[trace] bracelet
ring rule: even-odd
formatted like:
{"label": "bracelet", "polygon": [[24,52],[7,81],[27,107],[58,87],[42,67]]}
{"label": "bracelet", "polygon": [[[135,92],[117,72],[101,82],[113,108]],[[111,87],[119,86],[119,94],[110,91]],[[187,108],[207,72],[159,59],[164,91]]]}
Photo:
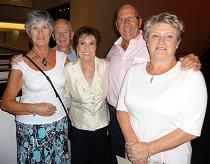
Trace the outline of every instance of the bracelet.
{"label": "bracelet", "polygon": [[35,110],[37,106],[36,102],[34,105],[33,103],[32,110],[32,114],[35,118],[36,114]]}

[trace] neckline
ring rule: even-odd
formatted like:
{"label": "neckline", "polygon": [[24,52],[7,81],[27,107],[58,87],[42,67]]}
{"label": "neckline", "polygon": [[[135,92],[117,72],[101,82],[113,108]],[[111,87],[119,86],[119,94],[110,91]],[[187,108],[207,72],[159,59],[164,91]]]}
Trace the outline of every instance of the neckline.
{"label": "neckline", "polygon": [[78,64],[81,74],[82,77],[85,82],[88,86],[88,87],[92,87],[94,84],[96,74],[97,70],[97,62],[95,61],[96,59],[96,57],[94,57],[95,70],[94,71],[92,82],[90,85],[87,80],[88,79],[86,79],[84,74],[82,70],[81,62],[82,61],[78,60]]}
{"label": "neckline", "polygon": [[[55,65],[51,68],[47,70],[42,70],[43,72],[47,72],[51,71],[56,68],[57,65],[58,55],[62,55],[60,54],[55,53],[56,58]],[[32,71],[37,72],[41,72],[39,70],[35,70],[24,61],[22,62]]]}
{"label": "neckline", "polygon": [[36,55],[41,58],[41,63],[46,67],[48,63],[47,58],[48,58],[50,53],[50,49],[48,48],[47,52],[47,56],[45,57],[44,57],[38,53],[37,54],[33,48],[31,49],[33,50],[31,50],[34,55]]}
{"label": "neckline", "polygon": [[181,66],[181,63],[178,61],[173,67],[166,72],[161,74],[155,75],[151,74],[147,72],[146,67],[148,62],[145,62],[145,64],[144,71],[147,76],[151,78],[152,78],[152,81],[154,76],[156,80],[156,78],[157,78],[161,79],[167,77],[171,74],[172,74],[178,70],[180,70]]}

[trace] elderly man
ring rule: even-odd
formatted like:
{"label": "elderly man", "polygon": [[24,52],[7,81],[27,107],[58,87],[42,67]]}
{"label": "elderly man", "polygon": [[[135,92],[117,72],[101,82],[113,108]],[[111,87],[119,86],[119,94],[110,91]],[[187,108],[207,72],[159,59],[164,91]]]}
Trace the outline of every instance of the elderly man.
{"label": "elderly man", "polygon": [[[113,164],[117,163],[115,156],[116,155],[123,157],[125,157],[125,142],[118,123],[116,117],[116,107],[118,99],[118,95],[120,90],[123,79],[127,71],[132,64],[146,61],[150,59],[149,56],[145,41],[143,38],[142,32],[140,28],[142,24],[142,19],[138,10],[136,7],[130,4],[124,4],[119,7],[116,13],[116,27],[121,36],[114,44],[108,53],[107,58],[110,62],[109,69],[109,94],[107,99],[110,112],[110,121],[109,130],[111,145],[112,156],[113,160]],[[189,54],[183,58],[179,58],[182,63],[182,69],[188,69],[193,67],[195,70],[200,69],[201,65],[198,57],[193,54]]]}
{"label": "elderly man", "polygon": [[54,22],[54,26],[53,37],[56,43],[56,50],[63,52],[66,54],[70,62],[71,61],[76,61],[77,57],[76,53],[73,49],[71,45],[71,40],[73,37],[74,33],[72,29],[71,22],[65,19],[58,19]]}

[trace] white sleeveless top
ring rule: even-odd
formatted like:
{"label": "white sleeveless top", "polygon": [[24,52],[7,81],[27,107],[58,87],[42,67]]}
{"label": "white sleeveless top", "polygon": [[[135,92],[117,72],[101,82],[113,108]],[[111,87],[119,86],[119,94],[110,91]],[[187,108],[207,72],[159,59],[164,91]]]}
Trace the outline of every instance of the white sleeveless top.
{"label": "white sleeveless top", "polygon": [[[28,103],[39,103],[43,102],[47,103],[51,103],[55,106],[57,110],[55,114],[49,117],[43,116],[38,115],[34,116],[32,114],[28,115],[17,115],[16,118],[17,121],[28,124],[42,124],[51,123],[59,120],[65,116],[65,113],[63,108],[59,100],[56,96],[50,84],[45,77],[40,71],[36,71],[34,70],[30,67],[23,61],[12,66],[12,69],[17,69],[23,72],[22,82],[22,93],[21,102]],[[63,91],[65,82],[64,73],[64,64],[66,60],[66,56],[64,53],[56,51],[56,62],[55,66],[51,69],[46,71],[44,71],[49,77],[54,85],[61,98],[62,100],[63,98]]]}

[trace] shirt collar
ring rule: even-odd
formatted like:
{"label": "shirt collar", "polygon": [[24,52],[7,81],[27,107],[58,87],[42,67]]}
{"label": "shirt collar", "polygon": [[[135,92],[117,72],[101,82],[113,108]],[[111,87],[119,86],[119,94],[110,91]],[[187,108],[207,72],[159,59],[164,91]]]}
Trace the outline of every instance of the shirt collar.
{"label": "shirt collar", "polygon": [[[134,43],[138,41],[139,39],[143,39],[143,37],[142,33],[143,33],[141,29],[140,32],[138,36],[133,39],[130,40],[130,43]],[[114,44],[119,47],[121,47],[122,39],[122,37],[121,37],[117,39]]]}
{"label": "shirt collar", "polygon": [[[70,52],[69,53],[65,53],[67,55],[70,54],[75,51],[73,49],[72,46],[70,46]],[[56,51],[63,52],[56,46],[55,48],[56,48]],[[64,52],[63,53],[64,53]]]}

